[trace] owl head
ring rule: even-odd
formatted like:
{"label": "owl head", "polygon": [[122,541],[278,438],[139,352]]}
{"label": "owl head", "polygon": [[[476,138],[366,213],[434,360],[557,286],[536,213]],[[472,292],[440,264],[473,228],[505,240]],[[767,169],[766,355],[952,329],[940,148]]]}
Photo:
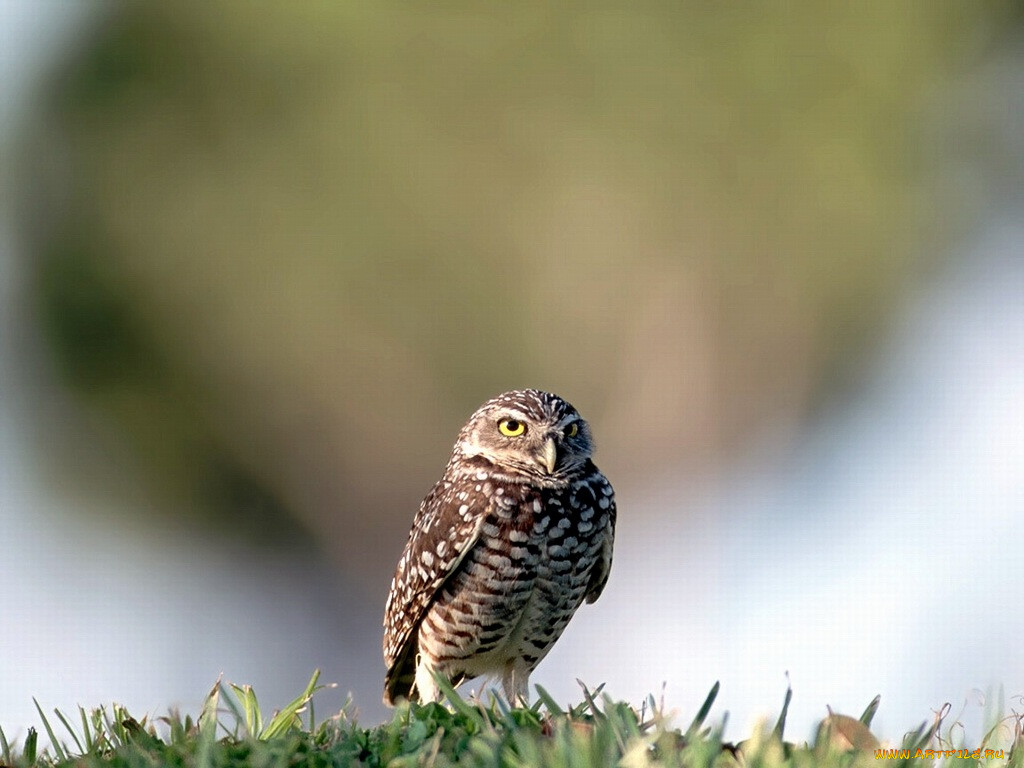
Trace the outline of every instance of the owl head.
{"label": "owl head", "polygon": [[535,389],[509,391],[484,403],[471,417],[461,431],[455,447],[455,458],[483,457],[505,471],[543,479],[557,479],[571,474],[592,458],[593,442],[589,426],[572,405],[556,395]]}

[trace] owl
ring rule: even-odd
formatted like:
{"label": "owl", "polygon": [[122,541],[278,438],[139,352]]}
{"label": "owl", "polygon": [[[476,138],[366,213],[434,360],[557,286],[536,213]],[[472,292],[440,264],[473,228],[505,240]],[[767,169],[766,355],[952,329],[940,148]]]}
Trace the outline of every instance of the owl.
{"label": "owl", "polygon": [[508,700],[516,704],[527,701],[529,675],[548,653],[581,603],[597,601],[606,583],[611,566],[616,512],[612,486],[592,461],[593,445],[590,428],[572,405],[552,393],[531,389],[507,392],[483,404],[460,431],[444,474],[421,503],[392,581],[384,615],[383,655],[387,666],[383,699],[389,706],[404,698],[429,702],[441,698],[434,673],[456,684],[481,675],[500,680]]}

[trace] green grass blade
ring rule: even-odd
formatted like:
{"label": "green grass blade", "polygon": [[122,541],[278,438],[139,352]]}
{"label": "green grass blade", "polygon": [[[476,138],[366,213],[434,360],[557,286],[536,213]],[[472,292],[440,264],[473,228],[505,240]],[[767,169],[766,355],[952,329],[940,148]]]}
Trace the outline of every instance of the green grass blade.
{"label": "green grass blade", "polygon": [[577,678],[577,682],[580,686],[583,692],[584,698],[589,708],[591,714],[594,719],[599,721],[605,718],[604,714],[598,706],[595,697],[600,694],[604,687],[604,684],[599,685],[595,691],[591,692],[585,684]]}
{"label": "green grass blade", "polygon": [[699,731],[706,719],[720,691],[720,681],[716,681],[710,690],[705,700],[687,730],[685,736],[686,740],[691,740]]}
{"label": "green grass blade", "polygon": [[220,678],[219,678],[205,699],[199,718],[198,727],[201,736],[211,739],[215,739],[218,722],[218,714],[221,686]]}
{"label": "green grass blade", "polygon": [[59,720],[60,720],[74,741],[77,748],[80,754],[85,754],[86,750],[83,748],[82,744],[77,735],[65,716],[59,709],[55,709],[54,711]]}
{"label": "green grass blade", "polygon": [[195,762],[196,768],[215,768],[215,762],[213,757],[216,740],[216,732],[215,728],[208,728],[204,731],[200,731],[198,738],[198,746],[196,751]]}
{"label": "green grass blade", "polygon": [[1024,768],[1024,735],[1018,734],[1010,749],[1007,762],[1007,768]]}
{"label": "green grass blade", "polygon": [[114,704],[112,708],[112,714],[114,726],[117,730],[118,735],[122,742],[126,744],[130,741],[139,728],[139,724],[135,721],[122,705]]}
{"label": "green grass blade", "polygon": [[1004,725],[1000,722],[996,722],[982,738],[979,747],[983,749],[987,748],[990,741],[1001,729]]}
{"label": "green grass blade", "polygon": [[189,729],[178,711],[171,710],[168,715],[162,720],[168,725],[168,736],[169,744],[174,745],[181,745],[187,742]]}
{"label": "green grass blade", "polygon": [[[237,693],[234,695],[227,695],[223,696],[222,702],[227,708],[235,719],[240,722],[244,722],[246,716],[241,705],[240,707],[240,697]],[[221,694],[227,693],[221,685]],[[229,686],[233,689],[237,689],[236,685],[232,684]]]}
{"label": "green grass blade", "polygon": [[936,733],[938,733],[944,719],[949,714],[951,706],[947,701],[936,714],[930,727],[925,730],[925,723],[919,728],[916,741],[912,747],[915,751],[919,748],[925,748],[932,740]]}
{"label": "green grass blade", "polygon": [[241,712],[229,697],[225,698],[233,710],[237,718],[243,721],[250,736],[254,738],[259,738],[263,730],[263,722],[260,707],[254,691],[250,685],[239,686],[231,684],[235,697],[241,706]]}
{"label": "green grass blade", "polygon": [[539,698],[551,716],[564,716],[565,712],[556,702],[546,689],[539,685],[535,685],[535,689]]}
{"label": "green grass blade", "polygon": [[907,735],[904,739],[904,748],[915,752],[919,749],[924,749],[931,741],[940,728],[943,720],[950,710],[950,706],[947,702],[939,711],[936,715],[930,727],[928,727],[926,722],[921,724],[914,732]]}
{"label": "green grass blade", "polygon": [[82,723],[83,737],[85,741],[86,753],[91,755],[94,751],[94,744],[87,714],[85,710],[82,706],[78,707]]}
{"label": "green grass blade", "polygon": [[876,695],[871,701],[860,717],[860,722],[869,727],[874,716],[879,708],[880,702],[880,695]]}
{"label": "green grass blade", "polygon": [[205,699],[198,722],[198,741],[195,760],[196,768],[214,768],[214,760],[213,755],[219,721],[218,715],[221,687],[221,677],[216,682]]}
{"label": "green grass blade", "polygon": [[2,760],[3,764],[7,766],[12,765],[12,762],[10,746],[2,727],[0,727],[0,760]]}
{"label": "green grass blade", "polygon": [[495,721],[500,720],[507,722],[514,722],[509,718],[513,708],[504,698],[492,690],[489,693],[489,710]]}
{"label": "green grass blade", "polygon": [[118,747],[123,746],[123,742],[119,735],[119,731],[115,726],[105,707],[100,707],[97,711],[103,727],[102,732],[106,741],[113,747]]}
{"label": "green grass blade", "polygon": [[792,699],[792,687],[788,684],[784,700],[784,704],[772,733],[772,735],[781,742],[783,738],[786,720],[788,713],[788,709]]}
{"label": "green grass blade", "polygon": [[44,727],[53,746],[54,752],[57,757],[60,761],[66,761],[69,757],[58,740],[48,720],[42,710],[37,700],[33,696],[33,701],[42,720]]}
{"label": "green grass blade", "polygon": [[36,762],[37,754],[37,739],[38,735],[35,728],[29,727],[26,736],[22,752],[24,761],[31,765]]}
{"label": "green grass blade", "polygon": [[431,672],[440,690],[448,700],[456,712],[475,724],[482,730],[486,728],[488,724],[482,712],[464,700],[457,692],[448,680],[437,672]]}
{"label": "green grass blade", "polygon": [[302,724],[299,714],[307,704],[315,692],[325,687],[316,685],[321,670],[316,669],[313,674],[303,693],[275,715],[267,726],[260,734],[259,739],[266,740],[280,736],[295,728],[301,728]]}

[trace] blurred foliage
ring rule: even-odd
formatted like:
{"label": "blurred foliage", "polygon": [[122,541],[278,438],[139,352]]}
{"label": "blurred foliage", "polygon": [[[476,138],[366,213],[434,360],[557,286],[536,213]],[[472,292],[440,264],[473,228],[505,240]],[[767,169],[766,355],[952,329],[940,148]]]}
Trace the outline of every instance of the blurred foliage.
{"label": "blurred foliage", "polygon": [[333,538],[352,563],[381,567],[366,546],[384,528],[399,541],[414,505],[440,470],[455,431],[475,405],[501,390],[527,385],[558,390],[595,422],[602,465],[614,480],[712,465],[763,425],[801,418],[832,382],[848,379],[907,284],[939,247],[949,212],[935,210],[923,121],[931,96],[987,47],[1013,13],[1001,4],[908,3],[744,5],[643,2],[631,5],[186,3],[108,5],[98,31],[58,70],[25,154],[28,228],[34,233],[40,315],[67,381],[125,428],[169,487],[187,487],[214,473],[242,479]]}

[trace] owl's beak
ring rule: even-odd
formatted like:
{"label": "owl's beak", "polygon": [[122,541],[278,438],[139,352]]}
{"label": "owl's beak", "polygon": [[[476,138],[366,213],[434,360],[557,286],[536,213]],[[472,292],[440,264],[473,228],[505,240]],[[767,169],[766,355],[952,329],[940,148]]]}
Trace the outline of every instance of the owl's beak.
{"label": "owl's beak", "polygon": [[556,440],[549,437],[544,443],[542,447],[534,455],[535,461],[540,465],[551,475],[554,471],[558,460]]}

